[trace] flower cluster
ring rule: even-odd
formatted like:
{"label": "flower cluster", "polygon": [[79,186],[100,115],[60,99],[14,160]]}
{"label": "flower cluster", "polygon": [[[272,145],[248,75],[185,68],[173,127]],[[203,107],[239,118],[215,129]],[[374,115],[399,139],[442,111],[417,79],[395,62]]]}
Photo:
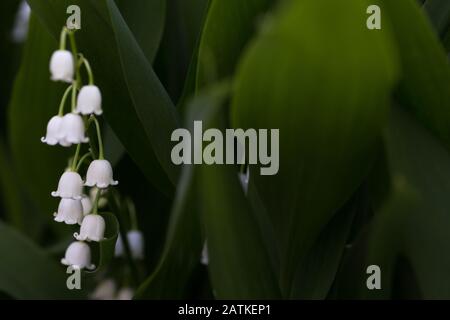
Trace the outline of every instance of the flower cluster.
{"label": "flower cluster", "polygon": [[[63,28],[60,40],[60,48],[53,53],[50,62],[51,80],[65,82],[70,84],[65,91],[60,104],[58,114],[52,117],[48,123],[46,134],[40,141],[52,146],[58,145],[66,147],[76,146],[75,154],[71,161],[71,166],[62,174],[56,191],[50,193],[54,197],[60,198],[58,209],[54,214],[55,221],[71,225],[80,224],[80,232],[73,234],[76,240],[67,249],[64,257],[61,261],[64,265],[68,265],[78,268],[94,269],[95,267],[91,262],[91,251],[88,243],[92,241],[97,242],[104,240],[105,220],[98,212],[100,197],[106,188],[119,184],[113,178],[113,171],[110,163],[104,159],[104,153],[100,126],[96,116],[102,115],[102,99],[101,92],[94,82],[94,76],[89,62],[82,54],[78,54],[75,39],[74,31]],[[95,124],[98,142],[98,155],[94,153],[94,149],[92,143],[86,135],[90,124]],[[79,172],[84,162],[92,158],[87,171],[84,182]],[[82,85],[81,69],[84,65],[90,81],[87,85]],[[97,191],[93,200],[84,193],[84,187],[89,187]],[[71,112],[65,113],[65,104],[71,94]],[[83,145],[89,143],[90,148],[87,153],[80,157]],[[66,38],[70,37],[71,51],[66,50]]]}

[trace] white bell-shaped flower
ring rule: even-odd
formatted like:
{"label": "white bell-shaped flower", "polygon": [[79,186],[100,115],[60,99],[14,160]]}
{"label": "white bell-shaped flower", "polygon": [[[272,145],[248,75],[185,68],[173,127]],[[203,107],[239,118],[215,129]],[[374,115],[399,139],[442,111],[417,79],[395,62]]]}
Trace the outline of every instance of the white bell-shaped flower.
{"label": "white bell-shaped flower", "polygon": [[202,264],[207,266],[209,263],[209,257],[207,245],[207,242],[205,241],[202,251],[201,255],[201,259],[200,260]]}
{"label": "white bell-shaped flower", "polygon": [[[132,230],[127,233],[128,246],[129,245],[132,257],[135,259],[144,259],[144,238],[142,233],[138,230]],[[125,253],[124,245],[123,240],[120,234],[117,239],[115,247],[115,257],[123,257]]]}
{"label": "white bell-shaped flower", "polygon": [[115,251],[114,253],[115,257],[122,257],[124,254],[124,246],[122,238],[120,232],[116,241],[115,247]]}
{"label": "white bell-shaped flower", "polygon": [[60,178],[57,191],[52,192],[51,195],[54,197],[69,198],[77,200],[81,200],[82,198],[83,182],[79,174],[71,171],[67,171]]}
{"label": "white bell-shaped flower", "polygon": [[248,167],[245,173],[239,173],[239,177],[241,184],[241,185],[243,189],[245,194],[247,195],[248,191],[248,188],[250,176],[250,171]]}
{"label": "white bell-shaped flower", "polygon": [[132,230],[127,233],[127,237],[131,252],[133,258],[136,259],[143,259],[144,257],[144,238],[142,233],[138,230]]}
{"label": "white bell-shaped flower", "polygon": [[91,200],[89,196],[85,195],[82,195],[81,204],[82,202],[83,211],[83,215],[87,215],[92,211],[93,205]]}
{"label": "white bell-shaped flower", "polygon": [[57,144],[59,143],[62,136],[61,129],[62,127],[63,117],[59,116],[53,116],[48,123],[47,128],[46,136],[41,138],[42,142],[52,146]]}
{"label": "white bell-shaped flower", "polygon": [[70,225],[77,224],[81,224],[83,219],[83,210],[82,205],[80,200],[76,200],[68,198],[63,198],[60,202],[58,207],[58,211],[54,215],[54,220],[58,222],[63,222]]}
{"label": "white bell-shaped flower", "polygon": [[51,79],[54,81],[61,81],[69,83],[73,82],[74,72],[74,61],[73,56],[71,52],[66,50],[58,50],[53,53],[50,61],[50,65]]}
{"label": "white bell-shaped flower", "polygon": [[84,268],[91,270],[95,269],[95,265],[91,264],[91,251],[89,245],[84,242],[77,241],[70,244],[65,253],[65,258],[61,259],[61,263],[68,266],[72,266],[75,268],[83,269]]}
{"label": "white bell-shaped flower", "polygon": [[104,239],[105,225],[105,221],[103,217],[97,214],[90,214],[85,216],[81,224],[80,233],[74,233],[75,238],[80,241],[94,241],[98,242]]}
{"label": "white bell-shaped flower", "polygon": [[97,115],[101,115],[103,111],[101,107],[102,99],[101,93],[98,87],[94,85],[87,85],[82,87],[78,95],[76,111],[75,112],[80,114],[87,115],[95,113]]}
{"label": "white bell-shaped flower", "polygon": [[95,160],[91,162],[91,163],[88,169],[86,179],[85,186],[92,187],[96,187],[102,189],[109,187],[111,185],[113,186],[118,184],[118,181],[113,181],[113,171],[110,163],[106,160]]}
{"label": "white bell-shaped flower", "polygon": [[134,293],[133,289],[132,289],[128,287],[124,287],[119,290],[117,294],[117,300],[132,300]]}
{"label": "white bell-shaped flower", "polygon": [[116,282],[112,279],[106,279],[98,284],[93,293],[90,295],[90,299],[95,300],[114,300],[116,292]]}
{"label": "white bell-shaped flower", "polygon": [[73,113],[69,113],[64,116],[61,126],[61,135],[60,144],[63,146],[70,146],[73,144],[87,143],[90,139],[85,136],[85,128],[83,120],[81,116]]}

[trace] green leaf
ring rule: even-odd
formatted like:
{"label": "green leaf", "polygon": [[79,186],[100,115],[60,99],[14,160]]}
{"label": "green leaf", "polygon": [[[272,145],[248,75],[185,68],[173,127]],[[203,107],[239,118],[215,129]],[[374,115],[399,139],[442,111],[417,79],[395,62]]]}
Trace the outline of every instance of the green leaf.
{"label": "green leaf", "polygon": [[19,184],[17,180],[15,170],[11,162],[3,141],[0,140],[0,197],[3,209],[4,209],[4,216],[11,225],[20,230],[24,230],[23,209],[21,199],[21,192]]}
{"label": "green leaf", "polygon": [[[392,271],[392,267],[398,255],[402,255],[409,261],[416,277],[422,298],[427,299],[448,299],[450,295],[450,284],[448,272],[450,265],[450,257],[441,253],[450,250],[450,239],[448,233],[450,218],[448,214],[450,185],[450,153],[415,121],[400,111],[396,111],[386,136],[387,153],[391,170],[393,192],[391,201],[379,215],[373,233],[369,261],[382,261],[388,273]],[[387,292],[394,287],[387,276],[385,286]]]}
{"label": "green leaf", "polygon": [[263,32],[250,46],[240,63],[235,84],[232,108],[232,126],[236,128],[279,129],[280,135],[279,172],[272,176],[261,176],[256,167],[252,176],[275,231],[276,245],[280,248],[281,266],[280,278],[283,296],[288,297],[292,291],[293,280],[303,260],[323,229],[337,211],[351,196],[368,172],[389,107],[388,99],[396,77],[396,62],[388,27],[380,32],[373,32],[365,28],[367,3],[359,1],[333,2],[322,0],[284,2],[277,13],[265,25]]}
{"label": "green leaf", "polygon": [[[161,299],[165,298],[178,299],[187,298],[186,286],[195,268],[199,265],[204,238],[199,217],[198,196],[196,189],[198,169],[193,166],[186,165],[183,168],[170,218],[168,232],[162,257],[156,271],[148,278],[144,282],[138,290],[135,298],[140,299]],[[208,106],[217,107],[223,102],[225,90],[221,87],[215,91],[193,99],[189,108],[190,112],[187,116],[186,127],[192,131],[193,122],[195,118],[209,119],[216,108],[207,108]]]}
{"label": "green leaf", "polygon": [[[213,165],[202,165],[199,169],[197,190],[202,219],[205,230],[209,260],[208,268],[215,297],[221,299],[267,299],[280,297],[280,292],[274,271],[259,227],[239,181],[237,172],[233,166]],[[224,121],[225,100],[228,96],[230,86],[226,83],[210,89],[204,96],[198,96],[191,108],[191,119],[203,121],[204,130],[211,127],[224,129],[225,125]]]}
{"label": "green leaf", "polygon": [[423,8],[426,10],[434,26],[438,33],[438,34],[443,35],[447,31],[450,26],[450,2],[447,0],[427,0],[424,4]]}
{"label": "green leaf", "polygon": [[352,224],[356,215],[364,211],[365,200],[359,191],[331,220],[321,232],[318,238],[314,244],[310,249],[306,257],[297,271],[290,298],[297,299],[325,299],[328,295],[337,274],[350,233]]}
{"label": "green leaf", "polygon": [[0,271],[0,292],[3,292],[16,299],[60,299],[81,298],[85,292],[78,290],[69,290],[66,286],[67,277],[71,274],[65,274],[65,268],[50,258],[45,252],[19,233],[13,229],[0,222],[0,254],[1,258]]}
{"label": "green leaf", "polygon": [[173,183],[176,183],[179,170],[179,167],[174,166],[170,158],[171,150],[171,135],[173,130],[177,128],[178,124],[177,114],[175,108],[161,83],[159,81],[151,66],[140,49],[114,3],[113,0],[107,0],[107,5],[110,15],[112,28],[114,32],[125,78],[130,94],[135,106],[138,115],[151,142],[157,158]]}
{"label": "green leaf", "polygon": [[450,66],[444,50],[425,15],[414,0],[400,0],[394,1],[385,0],[377,1],[388,15],[399,51],[402,71],[398,92],[398,99],[401,106],[409,110],[427,127],[431,130],[450,147],[450,107]]}
{"label": "green leaf", "polygon": [[[4,120],[5,113],[4,112],[9,101],[12,83],[20,60],[17,53],[19,46],[13,42],[12,33],[15,17],[20,4],[20,0],[12,0],[0,2],[0,68],[2,71],[2,76],[0,79],[0,120]],[[6,133],[3,130],[2,133]]]}
{"label": "green leaf", "polygon": [[50,220],[57,203],[49,194],[56,188],[60,174],[64,171],[69,155],[67,149],[48,146],[40,141],[41,137],[45,135],[47,123],[57,112],[59,104],[65,85],[52,83],[50,79],[48,66],[51,53],[57,45],[53,38],[39,22],[34,15],[31,16],[28,39],[24,49],[21,67],[16,79],[9,108],[9,136],[13,162],[16,169],[19,180],[36,207],[37,213]]}
{"label": "green leaf", "polygon": [[[165,110],[169,103],[162,87],[152,72],[148,62],[128,28],[116,13],[114,22],[121,21],[119,25],[115,24],[115,30],[130,36],[131,46],[127,48],[129,56],[137,59],[134,63],[134,68],[140,69],[135,78],[142,80],[138,87],[129,92],[128,81],[129,69],[124,70],[123,60],[120,54],[119,46],[124,44],[116,42],[115,33],[111,25],[111,18],[106,0],[95,1],[85,0],[70,1],[66,0],[58,1],[54,0],[44,1],[30,0],[29,3],[32,9],[51,32],[56,40],[59,36],[61,29],[65,24],[67,18],[66,11],[67,6],[71,4],[79,5],[83,13],[81,30],[76,35],[79,50],[91,61],[97,84],[102,89],[104,115],[109,124],[128,152],[150,182],[167,194],[171,194],[173,187],[168,176],[173,176],[173,170],[166,174],[163,168],[169,168],[171,164],[161,163],[157,160],[167,158],[166,150],[157,149],[169,140],[162,136],[166,129],[175,124],[162,122],[169,119],[161,119],[162,115],[172,114],[171,110]],[[143,119],[153,123],[155,118],[161,121],[156,127],[148,127],[148,123],[144,123],[138,115],[137,110],[142,107],[151,109],[143,112],[152,112],[152,119]],[[142,105],[142,97],[135,98],[136,90],[142,92],[142,84],[149,85],[148,80],[153,87],[145,88],[154,99]],[[149,129],[155,134],[150,137],[146,134]],[[153,143],[156,139],[162,142]],[[137,78],[144,75],[145,79]]]}
{"label": "green leaf", "polygon": [[195,197],[193,177],[194,166],[185,166],[182,171],[170,218],[168,230],[163,253],[158,266],[154,273],[143,282],[136,292],[135,299],[184,299],[189,297],[187,291],[187,284],[194,270],[199,264],[203,242],[204,242],[199,219],[195,204]]}
{"label": "green leaf", "polygon": [[164,29],[166,5],[166,0],[136,0],[132,1],[126,0],[116,0],[116,3],[121,13],[145,55],[149,63],[152,63],[157,53]]}
{"label": "green leaf", "polygon": [[177,0],[172,0],[167,2],[167,16],[163,39],[160,48],[155,64],[155,68],[170,95],[177,105],[184,109],[192,93],[195,88],[197,56],[201,33],[209,6],[210,0],[193,0],[189,1]]}
{"label": "green leaf", "polygon": [[219,80],[232,75],[244,48],[248,41],[254,33],[257,26],[257,20],[265,10],[269,7],[273,0],[230,0],[224,1],[216,0],[212,0],[210,6],[199,46],[197,72],[197,90],[212,81]]}

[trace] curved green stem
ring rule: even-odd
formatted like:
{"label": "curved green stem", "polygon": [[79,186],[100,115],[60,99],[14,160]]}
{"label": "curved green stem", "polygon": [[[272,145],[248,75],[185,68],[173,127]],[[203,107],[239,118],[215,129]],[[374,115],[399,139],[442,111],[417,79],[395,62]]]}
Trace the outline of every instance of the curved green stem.
{"label": "curved green stem", "polygon": [[95,198],[94,203],[92,214],[98,214],[98,205],[102,190],[98,188]]}
{"label": "curved green stem", "polygon": [[129,215],[130,221],[131,230],[138,230],[138,225],[137,220],[136,209],[134,204],[131,199],[127,198],[126,202],[127,202],[128,211]]}
{"label": "curved green stem", "polygon": [[74,112],[76,108],[76,101],[77,85],[75,80],[72,86],[72,96],[71,107],[71,111]]}
{"label": "curved green stem", "polygon": [[95,116],[92,115],[89,120],[89,121],[93,121],[95,123],[97,135],[99,148],[99,160],[104,160],[104,151],[102,139],[101,134],[100,126],[98,121]]}
{"label": "curved green stem", "polygon": [[87,59],[83,57],[82,60],[82,62],[84,65],[88,74],[89,80],[89,85],[93,85],[94,83],[94,78],[91,66]]}
{"label": "curved green stem", "polygon": [[81,144],[78,144],[76,150],[75,156],[74,156],[71,168],[72,171],[77,172],[77,167],[78,159],[81,147]]}
{"label": "curved green stem", "polygon": [[68,32],[69,36],[71,45],[72,53],[74,57],[74,63],[76,70],[76,86],[77,88],[80,87],[81,77],[80,78],[80,73],[78,65],[78,51],[75,38],[75,31],[70,31]]}
{"label": "curved green stem", "polygon": [[64,112],[64,106],[67,99],[68,95],[71,91],[73,87],[73,84],[69,86],[64,93],[64,94],[60,103],[58,114],[58,116],[63,116]]}
{"label": "curved green stem", "polygon": [[78,162],[77,167],[76,165],[76,170],[74,171],[78,172],[80,168],[83,163],[88,157],[92,157],[92,156],[91,152],[87,152],[89,153],[84,154],[80,159]]}
{"label": "curved green stem", "polygon": [[69,30],[65,27],[63,27],[63,28],[60,35],[60,45],[59,49],[61,50],[65,50],[66,48],[66,39],[68,31]]}

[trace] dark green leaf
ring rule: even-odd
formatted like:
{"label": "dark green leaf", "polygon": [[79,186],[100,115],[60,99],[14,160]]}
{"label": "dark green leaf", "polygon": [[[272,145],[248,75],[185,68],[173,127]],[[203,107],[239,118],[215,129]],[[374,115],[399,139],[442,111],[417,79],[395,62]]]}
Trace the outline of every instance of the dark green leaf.
{"label": "dark green leaf", "polygon": [[58,299],[81,298],[84,291],[74,290],[69,290],[66,286],[67,277],[71,274],[65,274],[65,268],[53,260],[41,249],[13,229],[0,222],[0,254],[1,258],[0,269],[0,292],[4,292],[14,298],[21,299]]}
{"label": "dark green leaf", "polygon": [[[450,266],[450,258],[444,253],[450,251],[450,239],[448,231],[450,220],[447,209],[450,204],[450,154],[427,130],[423,129],[417,121],[400,109],[394,109],[391,121],[385,135],[386,151],[391,177],[391,193],[384,206],[378,210],[369,228],[365,244],[353,253],[346,262],[346,277],[339,281],[348,291],[344,294],[350,298],[403,298],[448,299],[450,295],[450,284],[447,280]],[[368,290],[366,286],[366,267],[373,264],[381,267],[381,290]],[[407,275],[399,273],[399,268],[408,271]]]}
{"label": "dark green leaf", "polygon": [[15,171],[3,142],[0,139],[0,197],[4,212],[4,217],[11,225],[20,230],[24,230],[23,212],[23,208],[21,200],[21,192],[19,184],[16,177]]}
{"label": "dark green leaf", "polygon": [[254,33],[258,23],[258,19],[274,0],[230,0],[224,1],[216,0],[212,0],[210,6],[204,28],[202,34],[198,55],[197,76],[197,88],[199,89],[212,81],[219,80],[232,75],[244,47]]}
{"label": "dark green leaf", "polygon": [[116,0],[117,5],[123,17],[143,51],[148,61],[152,63],[157,53],[164,28],[166,4],[166,0],[135,0],[131,1],[127,0]]}
{"label": "dark green leaf", "polygon": [[384,124],[389,105],[388,99],[396,77],[396,66],[388,29],[376,33],[365,28],[367,3],[359,1],[338,2],[316,1],[292,1],[284,2],[279,12],[266,23],[263,31],[250,47],[241,62],[236,80],[232,108],[232,124],[234,128],[280,129],[280,162],[278,174],[271,176],[261,176],[256,167],[252,176],[274,228],[276,245],[280,248],[281,264],[280,279],[284,296],[290,296],[296,272],[305,256],[338,209],[347,201],[359,185],[371,166],[381,129]]}
{"label": "dark green leaf", "polygon": [[197,211],[195,208],[195,196],[193,180],[194,166],[187,166],[183,168],[181,177],[178,185],[170,220],[164,251],[159,264],[156,270],[139,288],[135,296],[136,299],[179,299],[188,298],[186,288],[189,279],[195,267],[199,265],[203,243],[203,238]]}
{"label": "dark green leaf", "polygon": [[50,81],[49,68],[49,59],[57,43],[33,15],[30,22],[28,38],[24,51],[21,67],[15,82],[11,101],[9,107],[9,136],[13,159],[21,185],[25,188],[37,209],[38,213],[50,219],[58,203],[50,195],[51,191],[55,190],[60,175],[66,166],[69,154],[67,149],[48,146],[39,141],[45,135],[47,123],[52,116],[56,115],[64,88],[63,84],[55,84]]}
{"label": "dark green leaf", "polygon": [[[275,274],[261,231],[239,181],[237,172],[233,166],[213,165],[203,165],[199,168],[198,183],[197,187],[206,239],[209,258],[209,271],[211,279],[211,283],[215,297],[221,299],[267,299],[280,297],[280,292]],[[225,129],[224,119],[225,101],[228,95],[228,84],[223,84],[212,89],[204,96],[199,96],[195,101],[196,105],[190,106],[192,120],[203,120],[204,131],[210,127]]]}
{"label": "dark green leaf", "polygon": [[431,130],[450,147],[450,107],[450,66],[444,50],[425,15],[417,4],[415,0],[382,0],[377,2],[383,7],[390,21],[400,55],[402,73],[399,87],[398,98],[401,106],[409,110],[427,127]]}
{"label": "dark green leaf", "polygon": [[365,199],[359,191],[352,200],[339,211],[322,231],[317,240],[300,266],[296,274],[290,297],[294,299],[325,299],[330,291],[339,267],[355,216],[364,212]]}
{"label": "dark green leaf", "polygon": [[107,4],[116,41],[124,75],[132,99],[139,117],[155,151],[155,155],[173,183],[176,183],[179,170],[173,164],[170,158],[171,151],[170,138],[173,131],[178,125],[177,112],[165,90],[159,81],[151,66],[140,49],[114,3],[113,0],[107,0]]}
{"label": "dark green leaf", "polygon": [[450,1],[446,0],[427,0],[424,5],[424,8],[427,12],[430,18],[438,33],[438,34],[443,35],[447,31],[450,26]]}

